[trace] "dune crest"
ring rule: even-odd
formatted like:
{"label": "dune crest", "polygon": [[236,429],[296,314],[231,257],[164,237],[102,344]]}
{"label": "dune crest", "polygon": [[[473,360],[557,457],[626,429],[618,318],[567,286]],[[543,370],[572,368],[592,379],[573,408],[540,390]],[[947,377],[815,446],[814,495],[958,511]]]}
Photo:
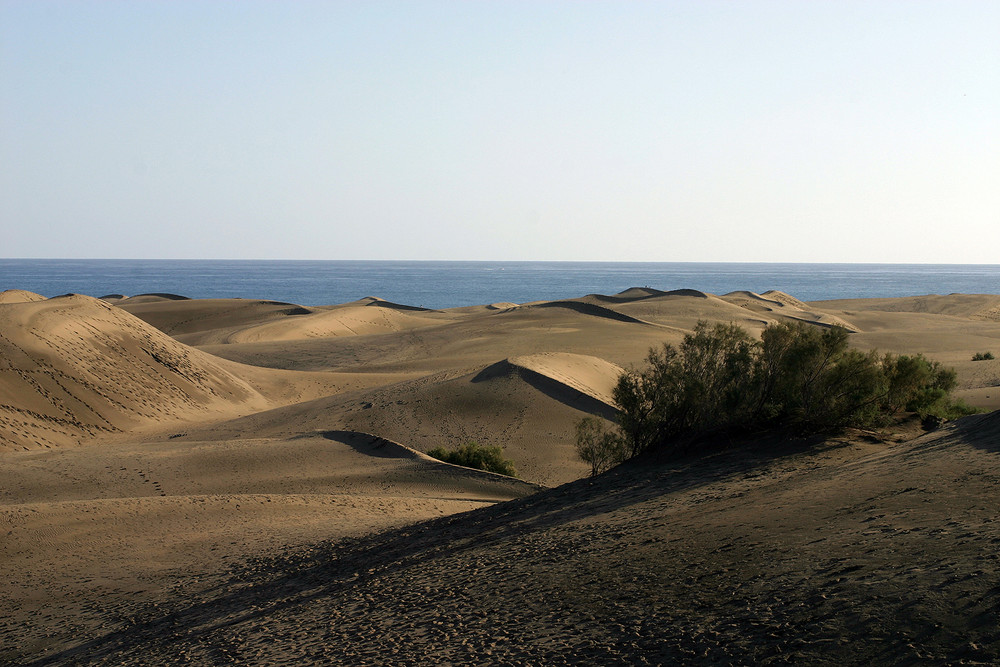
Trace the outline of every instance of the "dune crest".
{"label": "dune crest", "polygon": [[786,293],[778,290],[768,290],[762,294],[762,296],[772,301],[778,302],[786,306],[790,306],[801,309],[807,309],[808,307],[805,303]]}
{"label": "dune crest", "polygon": [[618,379],[623,370],[620,366],[596,357],[570,353],[544,353],[510,358],[508,362],[513,366],[528,370],[561,383],[581,393],[592,397],[610,406],[614,406],[613,392]]}
{"label": "dune crest", "polygon": [[611,420],[618,412],[612,393],[623,370],[620,366],[596,357],[571,353],[542,353],[513,357],[491,365],[474,377],[472,382],[484,382],[495,378],[516,375],[538,390],[559,401],[583,411],[602,415]]}
{"label": "dune crest", "polygon": [[46,297],[29,291],[16,289],[10,289],[0,292],[0,304],[8,304],[29,302],[42,301],[46,299]]}
{"label": "dune crest", "polygon": [[808,305],[784,293],[771,290],[763,295],[750,291],[741,290],[728,293],[720,298],[726,302],[761,315],[770,323],[788,320],[825,327],[841,327],[855,333],[860,332],[860,328],[842,317],[810,309]]}
{"label": "dune crest", "polygon": [[317,311],[300,318],[279,320],[245,328],[226,337],[225,343],[248,343],[270,341],[285,341],[324,337],[359,336],[399,331],[436,324],[439,321],[413,314],[422,310],[403,308],[393,304],[373,303],[366,306],[357,306]]}
{"label": "dune crest", "polygon": [[128,299],[117,305],[188,345],[213,345],[303,340],[328,337],[359,336],[398,331],[440,323],[440,314],[426,309],[404,306],[369,297],[352,303],[337,306],[309,307],[284,302],[236,299],[208,299],[143,301],[135,303]]}
{"label": "dune crest", "polygon": [[583,301],[558,300],[554,301],[539,302],[520,307],[523,308],[563,308],[575,311],[582,314],[610,319],[628,323],[639,324],[651,324],[617,310],[592,303]]}
{"label": "dune crest", "polygon": [[666,293],[661,290],[647,287],[631,287],[616,294],[615,296],[625,299],[638,299],[662,295]]}
{"label": "dune crest", "polygon": [[169,293],[146,293],[132,296],[122,296],[121,301],[128,304],[151,303],[170,301],[182,301],[189,300],[191,297]]}

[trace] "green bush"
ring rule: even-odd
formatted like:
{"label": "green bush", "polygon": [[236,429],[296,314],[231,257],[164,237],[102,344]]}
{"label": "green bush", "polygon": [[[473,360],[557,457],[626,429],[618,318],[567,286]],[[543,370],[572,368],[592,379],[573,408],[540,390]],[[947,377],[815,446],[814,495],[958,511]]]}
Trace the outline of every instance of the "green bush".
{"label": "green bush", "polygon": [[581,459],[591,465],[591,476],[597,475],[624,461],[626,457],[625,442],[618,434],[605,430],[605,420],[592,416],[588,416],[581,419],[576,426],[576,446],[577,452]]}
{"label": "green bush", "polygon": [[447,450],[442,447],[437,447],[428,451],[427,454],[432,457],[447,462],[462,466],[496,473],[516,478],[516,471],[511,460],[504,458],[502,448],[498,446],[486,447],[474,442],[470,442],[459,446],[456,450]]}
{"label": "green bush", "polygon": [[984,352],[982,353],[976,353],[972,358],[973,361],[993,360],[996,357],[990,352]]}
{"label": "green bush", "polygon": [[613,394],[619,409],[618,434],[604,434],[600,425],[582,420],[577,427],[577,449],[595,471],[609,465],[608,461],[628,458],[655,447],[679,450],[712,436],[734,437],[783,428],[804,435],[848,426],[869,427],[883,424],[902,409],[947,420],[976,410],[949,397],[956,384],[955,372],[919,355],[881,355],[875,351],[865,353],[848,347],[848,331],[839,327],[821,327],[788,323],[769,325],[758,340],[736,325],[699,323],[677,348],[668,344],[650,351],[645,369],[623,372]]}

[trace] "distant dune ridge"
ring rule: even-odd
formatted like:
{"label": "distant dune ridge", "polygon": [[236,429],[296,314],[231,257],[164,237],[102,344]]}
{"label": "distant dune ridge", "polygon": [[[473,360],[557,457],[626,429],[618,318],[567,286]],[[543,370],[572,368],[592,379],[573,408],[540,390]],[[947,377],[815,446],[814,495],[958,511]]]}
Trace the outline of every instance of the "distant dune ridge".
{"label": "distant dune ridge", "polygon": [[[623,369],[642,365],[650,347],[679,342],[700,321],[735,323],[756,334],[775,321],[846,327],[856,348],[923,354],[957,369],[960,396],[986,410],[1000,408],[1000,359],[973,361],[974,353],[1000,354],[1000,295],[950,295],[805,303],[781,291],[727,293],[635,287],[615,294],[432,310],[366,297],[350,303],[318,306],[249,299],[192,299],[172,294],[45,297],[18,289],[0,293],[0,581],[0,664],[163,664],[179,659],[208,664],[228,656],[246,664],[368,664],[379,662],[525,663],[770,661],[866,663],[1000,661],[992,613],[1000,603],[993,501],[1000,478],[997,413],[974,416],[923,436],[853,433],[807,442],[772,441],[698,460],[636,462],[593,480],[573,449],[574,423],[587,414],[615,420],[614,387]],[[503,448],[523,479],[464,469],[429,458],[424,451],[472,442]]]}
{"label": "distant dune ridge", "polygon": [[46,297],[29,291],[12,289],[0,291],[0,304],[21,303],[45,300]]}

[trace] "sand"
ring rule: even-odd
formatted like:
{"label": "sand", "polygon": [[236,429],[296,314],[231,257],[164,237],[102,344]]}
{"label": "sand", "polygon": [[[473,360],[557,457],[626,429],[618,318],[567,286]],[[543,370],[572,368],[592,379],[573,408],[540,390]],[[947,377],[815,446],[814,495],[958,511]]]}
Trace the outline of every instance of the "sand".
{"label": "sand", "polygon": [[[807,442],[771,442],[685,461],[644,460],[591,480],[573,450],[573,424],[587,413],[614,417],[612,390],[620,369],[641,363],[651,345],[679,341],[699,319],[737,323],[753,331],[780,320],[846,326],[858,348],[925,354],[958,370],[961,396],[986,409],[1000,408],[1000,360],[972,362],[974,352],[1000,353],[1000,295],[959,295],[804,303],[783,292],[712,294],[635,288],[619,294],[528,304],[502,303],[432,312],[370,297],[348,304],[310,306],[244,299],[191,300],[175,295],[45,298],[11,289],[0,298],[0,664],[424,664],[428,663],[533,664],[717,662],[884,663],[996,662],[999,657],[995,501],[1000,475],[1000,413],[971,417],[922,436],[918,424],[891,438],[853,432]],[[502,446],[519,471],[520,480],[443,464],[421,453],[470,441]]]}

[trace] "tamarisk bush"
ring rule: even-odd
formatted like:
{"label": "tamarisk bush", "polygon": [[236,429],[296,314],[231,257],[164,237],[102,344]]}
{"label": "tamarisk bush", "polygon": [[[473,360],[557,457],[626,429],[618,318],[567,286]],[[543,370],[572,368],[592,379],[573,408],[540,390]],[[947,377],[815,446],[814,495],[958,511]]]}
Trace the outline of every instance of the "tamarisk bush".
{"label": "tamarisk bush", "polygon": [[949,419],[976,412],[974,408],[952,399],[949,393],[956,387],[956,372],[918,354],[911,356],[859,351],[848,346],[849,331],[841,327],[820,327],[797,323],[772,324],[764,329],[759,341],[737,325],[700,323],[677,347],[669,344],[650,350],[645,369],[625,371],[619,378],[613,395],[619,409],[617,432],[606,432],[596,418],[585,418],[577,425],[577,447],[583,459],[591,463],[593,474],[655,447],[680,451],[712,437],[736,437],[782,429],[802,436],[849,426],[861,428],[882,425],[901,410],[914,411],[922,417]]}

